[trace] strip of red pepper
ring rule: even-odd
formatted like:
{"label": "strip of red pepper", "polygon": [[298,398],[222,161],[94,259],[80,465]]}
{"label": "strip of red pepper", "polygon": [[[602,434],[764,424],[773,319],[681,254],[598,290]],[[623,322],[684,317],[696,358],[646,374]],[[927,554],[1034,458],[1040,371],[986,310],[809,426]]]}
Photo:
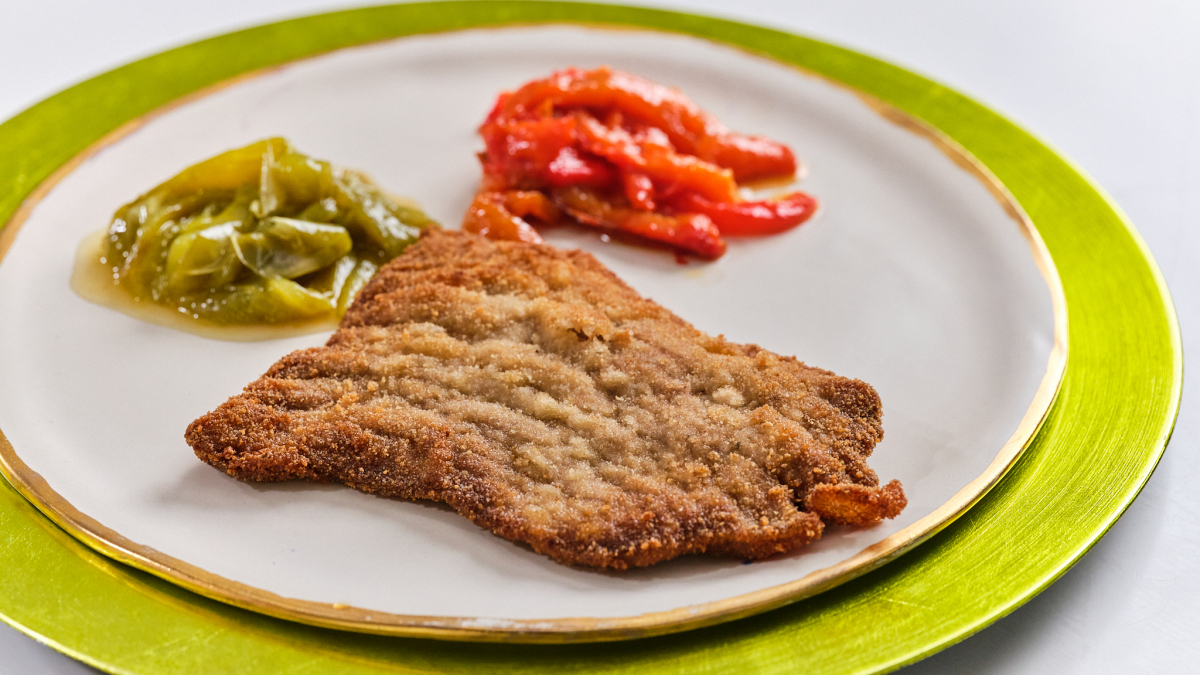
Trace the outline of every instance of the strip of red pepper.
{"label": "strip of red pepper", "polygon": [[705,259],[717,259],[726,252],[726,245],[712,220],[703,214],[679,214],[674,216],[617,206],[585,187],[574,186],[555,190],[553,196],[556,204],[570,216],[587,225],[633,234],[679,248]]}
{"label": "strip of red pepper", "polygon": [[523,189],[540,189],[547,186],[559,187],[581,183],[593,187],[608,187],[618,178],[612,166],[601,159],[579,154],[578,147],[577,121],[572,117],[516,121],[488,121],[478,130],[485,142],[486,151],[481,157],[488,190]]}
{"label": "strip of red pepper", "polygon": [[672,208],[680,212],[704,214],[712,220],[723,235],[766,235],[779,233],[801,224],[814,214],[818,203],[816,199],[803,192],[795,192],[778,199],[757,201],[713,202],[693,193],[681,193],[672,195],[669,201]]}
{"label": "strip of red pepper", "polygon": [[649,128],[636,135],[620,127],[607,127],[586,113],[577,111],[575,129],[581,148],[587,152],[608,160],[623,173],[641,173],[649,177],[659,190],[695,192],[712,201],[734,201],[737,197],[737,186],[731,171],[689,155],[676,153],[664,133],[655,128]]}
{"label": "strip of red pepper", "polygon": [[[501,94],[480,130],[488,149],[480,158],[484,165],[484,191],[525,190],[552,190],[556,203],[582,223],[633,233],[672,245],[705,258],[717,258],[726,250],[720,234],[772,234],[794,227],[813,215],[817,201],[798,192],[778,200],[747,202],[738,199],[735,178],[792,176],[796,166],[791,150],[772,140],[732,133],[675,90],[626,74],[604,68],[588,72],[568,69],[526,85],[516,92]],[[498,238],[532,240],[533,230],[497,196],[474,202],[468,217],[471,226]],[[604,124],[581,107],[606,112]],[[675,215],[653,212],[663,202]],[[483,228],[485,219],[496,225]],[[698,156],[683,154],[685,148]]]}
{"label": "strip of red pepper", "polygon": [[547,78],[530,82],[497,102],[489,119],[518,119],[544,116],[563,109],[619,110],[635,120],[663,131],[678,151],[732,170],[735,178],[740,181],[793,175],[797,168],[795,156],[785,145],[764,137],[746,135],[731,131],[677,90],[622,72],[604,67],[589,71],[571,68],[554,73]]}
{"label": "strip of red pepper", "polygon": [[531,216],[545,223],[553,223],[559,219],[557,207],[541,192],[509,190],[505,191],[481,191],[475,197],[464,219],[462,229],[494,239],[522,241],[533,243],[544,243],[543,237],[522,217]]}

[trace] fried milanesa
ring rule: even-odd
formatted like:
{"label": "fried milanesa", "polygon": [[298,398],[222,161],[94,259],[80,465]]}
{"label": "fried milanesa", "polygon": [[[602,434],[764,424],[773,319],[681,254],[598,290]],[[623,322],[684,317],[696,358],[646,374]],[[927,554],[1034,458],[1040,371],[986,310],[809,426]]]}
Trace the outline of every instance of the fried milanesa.
{"label": "fried milanesa", "polygon": [[824,521],[866,526],[896,515],[907,504],[898,481],[881,488],[865,460],[882,435],[879,397],[870,386],[759,348],[705,335],[654,302],[641,297],[588,254],[529,243],[492,241],[460,232],[431,231],[365,287],[326,346],[290,353],[244,391],[190,425],[185,436],[201,459],[239,479],[259,481],[302,479],[337,482],[379,495],[444,501],[477,524],[565,563],[623,569],[695,553],[756,559],[795,549],[821,536]]}

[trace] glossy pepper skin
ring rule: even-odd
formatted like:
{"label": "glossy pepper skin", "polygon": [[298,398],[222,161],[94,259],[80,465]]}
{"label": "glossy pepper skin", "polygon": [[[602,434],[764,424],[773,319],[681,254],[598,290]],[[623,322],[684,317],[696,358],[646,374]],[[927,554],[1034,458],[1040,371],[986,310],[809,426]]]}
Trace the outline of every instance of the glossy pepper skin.
{"label": "glossy pepper skin", "polygon": [[768,235],[780,233],[798,225],[812,216],[818,205],[816,199],[802,192],[796,192],[777,199],[753,201],[714,202],[694,193],[676,194],[671,201],[672,208],[680,212],[704,214],[714,222],[723,235]]}
{"label": "glossy pepper skin", "polygon": [[738,181],[791,178],[797,170],[796,158],[788,147],[766,138],[732,132],[677,91],[620,71],[601,68],[590,71],[567,69],[528,83],[516,91],[502,93],[479,130],[487,148],[480,156],[484,174],[481,189],[464,222],[465,227],[492,237],[530,240],[532,227],[523,217],[531,215],[508,210],[506,194],[518,191],[542,193],[559,208],[552,218],[535,214],[534,224],[553,224],[561,213],[582,224],[638,235],[705,259],[717,258],[727,250],[721,235],[759,235],[779,233],[798,225],[816,212],[817,200],[799,191],[774,200],[744,201],[738,196]]}
{"label": "glossy pepper skin", "polygon": [[614,204],[588,188],[574,186],[556,190],[554,194],[555,200],[571,217],[584,224],[637,236],[684,250],[704,259],[716,259],[725,253],[726,246],[712,220],[705,215],[685,213],[673,216],[654,212],[643,211]]}
{"label": "glossy pepper skin", "polygon": [[603,67],[591,71],[569,68],[555,73],[545,79],[532,82],[498,101],[489,120],[515,120],[546,116],[556,110],[578,109],[619,111],[633,123],[661,130],[678,151],[715,165],[731,169],[738,181],[793,175],[797,168],[795,157],[788,147],[763,137],[748,136],[731,131],[678,91],[628,73]]}
{"label": "glossy pepper skin", "polygon": [[525,218],[533,216],[542,222],[552,223],[559,219],[558,207],[538,191],[509,190],[505,191],[485,191],[478,193],[469,208],[463,223],[464,230],[495,239],[543,243],[542,237]]}

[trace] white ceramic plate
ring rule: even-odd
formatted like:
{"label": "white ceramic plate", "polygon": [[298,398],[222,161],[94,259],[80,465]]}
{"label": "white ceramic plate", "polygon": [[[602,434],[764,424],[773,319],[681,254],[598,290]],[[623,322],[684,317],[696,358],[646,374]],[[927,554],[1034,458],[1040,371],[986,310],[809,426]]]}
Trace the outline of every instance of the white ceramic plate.
{"label": "white ceramic plate", "polygon": [[[85,537],[118,533],[135,562],[148,554],[153,571],[223,599],[286,616],[289,598],[329,608],[324,618],[294,611],[293,618],[355,628],[453,634],[619,629],[645,614],[657,625],[686,625],[690,617],[734,616],[801,596],[865,570],[921,539],[971,504],[1014,458],[1046,410],[1061,375],[1065,321],[1053,306],[1058,283],[1049,266],[1039,271],[1039,242],[989,184],[930,136],[891,122],[851,91],[771,61],[692,38],[647,32],[539,26],[407,38],[333,53],[247,79],[164,112],[80,164],[35,206],[0,265],[0,427],[20,461],[46,481],[34,500],[70,506]],[[390,191],[414,197],[442,223],[457,224],[478,183],[476,128],[498,92],[567,65],[590,67],[606,64],[678,87],[733,129],[770,136],[791,145],[809,168],[803,187],[823,202],[813,221],[778,237],[731,240],[728,255],[711,264],[678,265],[669,254],[603,242],[590,230],[551,230],[551,243],[589,249],[626,281],[705,331],[752,343],[873,384],[883,398],[885,436],[871,462],[883,480],[901,479],[910,502],[899,518],[869,529],[830,528],[821,541],[791,556],[755,563],[694,557],[618,574],[568,568],[480,529],[443,507],[373,497],[338,486],[240,483],[196,460],[181,436],[189,421],[217,406],[292,349],[320,344],[325,334],[253,343],[222,342],[147,324],[80,299],[67,286],[76,246],[87,234],[105,226],[114,208],[195,161],[267,136],[286,135],[305,153],[364,170]]]}

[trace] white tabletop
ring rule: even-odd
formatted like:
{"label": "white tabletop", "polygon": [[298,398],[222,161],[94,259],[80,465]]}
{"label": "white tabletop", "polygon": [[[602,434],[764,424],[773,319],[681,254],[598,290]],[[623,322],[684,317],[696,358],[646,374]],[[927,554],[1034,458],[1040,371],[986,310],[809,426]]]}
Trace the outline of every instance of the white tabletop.
{"label": "white tabletop", "polygon": [[[1001,3],[967,3],[956,0],[658,0],[656,6],[716,15],[809,35],[866,52],[927,75],[1000,111],[1070,157],[1115,198],[1148,242],[1172,290],[1183,331],[1185,353],[1200,349],[1200,96],[1200,4],[1187,0],[1011,0]],[[1192,671],[1200,657],[1200,499],[1190,486],[1200,469],[1200,412],[1194,404],[1198,377],[1185,377],[1184,403],[1172,441],[1153,478],[1127,513],[1083,560],[1040,596],[970,639],[908,668],[905,673],[1056,673],[1060,675]],[[0,120],[6,119],[48,95],[121,64],[184,43],[262,22],[363,4],[353,0],[178,0],[168,3],[151,0],[0,0]],[[96,672],[0,624],[0,675]]]}

